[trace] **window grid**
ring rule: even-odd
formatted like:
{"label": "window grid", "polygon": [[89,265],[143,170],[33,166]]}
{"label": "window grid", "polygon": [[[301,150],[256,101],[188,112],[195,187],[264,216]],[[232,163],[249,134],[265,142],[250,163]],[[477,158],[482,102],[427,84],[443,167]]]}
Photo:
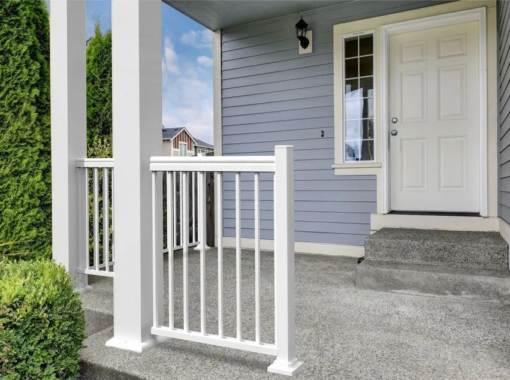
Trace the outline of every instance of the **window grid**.
{"label": "window grid", "polygon": [[[375,148],[374,138],[375,140],[374,109],[375,105],[374,100],[374,47],[373,34],[364,34],[353,37],[345,38],[343,40],[344,62],[343,66],[344,74],[343,86],[344,100],[344,118],[343,122],[344,128],[344,162],[374,161],[375,157],[374,147]],[[361,66],[362,58],[369,58],[372,57],[372,66],[370,71],[371,75],[363,75]],[[356,76],[352,76],[348,79],[346,70],[348,61],[357,60]],[[370,48],[371,54],[361,54],[361,39],[369,37],[371,39],[370,44]],[[347,58],[347,43],[356,39],[356,54]],[[358,92],[348,99],[347,86],[349,82],[355,84],[356,87],[353,92]],[[364,79],[372,80],[371,87],[367,89],[366,97],[365,94],[365,87],[361,87]],[[354,112],[348,112],[347,109],[349,105]],[[355,132],[356,137],[353,137],[352,130]],[[352,114],[358,111],[356,115]],[[372,94],[368,93],[372,90]]]}

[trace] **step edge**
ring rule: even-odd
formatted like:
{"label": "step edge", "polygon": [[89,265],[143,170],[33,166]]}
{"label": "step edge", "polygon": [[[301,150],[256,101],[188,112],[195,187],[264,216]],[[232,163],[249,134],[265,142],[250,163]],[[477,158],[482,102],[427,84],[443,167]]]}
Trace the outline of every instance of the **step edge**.
{"label": "step edge", "polygon": [[[412,262],[381,260],[366,259],[358,265],[356,269],[363,266],[391,270],[395,271],[404,270],[411,272],[417,272],[421,273],[426,272],[449,275],[457,275],[475,277],[487,278],[508,279],[510,282],[510,270],[506,269],[496,270],[498,269],[487,269],[467,267],[448,267],[420,262]],[[462,270],[467,271],[467,273]]]}

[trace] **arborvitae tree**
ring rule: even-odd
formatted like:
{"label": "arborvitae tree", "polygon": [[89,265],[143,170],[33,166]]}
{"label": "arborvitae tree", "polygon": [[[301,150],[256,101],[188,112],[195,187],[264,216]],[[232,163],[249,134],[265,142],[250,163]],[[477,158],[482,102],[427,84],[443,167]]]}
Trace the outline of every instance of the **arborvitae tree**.
{"label": "arborvitae tree", "polygon": [[92,147],[95,142],[101,140],[106,140],[111,142],[112,136],[112,36],[110,30],[103,35],[99,21],[96,22],[94,36],[89,39],[87,45],[87,128],[88,146]]}
{"label": "arborvitae tree", "polygon": [[38,257],[49,257],[51,253],[51,197],[50,106],[49,46],[49,17],[44,0],[1,0],[0,5],[0,243],[16,242],[16,248],[5,244],[0,250],[30,251]]}

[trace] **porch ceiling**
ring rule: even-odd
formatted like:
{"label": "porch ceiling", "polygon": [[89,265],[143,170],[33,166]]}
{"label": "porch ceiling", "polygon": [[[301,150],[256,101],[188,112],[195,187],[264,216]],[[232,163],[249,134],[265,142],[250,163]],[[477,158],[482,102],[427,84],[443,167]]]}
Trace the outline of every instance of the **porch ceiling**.
{"label": "porch ceiling", "polygon": [[285,0],[265,1],[243,0],[230,1],[218,0],[204,0],[200,1],[190,0],[162,0],[166,3],[187,16],[211,30],[223,29],[235,26],[292,14],[304,12],[333,5],[356,1],[358,0],[338,0],[334,1],[312,0]]}

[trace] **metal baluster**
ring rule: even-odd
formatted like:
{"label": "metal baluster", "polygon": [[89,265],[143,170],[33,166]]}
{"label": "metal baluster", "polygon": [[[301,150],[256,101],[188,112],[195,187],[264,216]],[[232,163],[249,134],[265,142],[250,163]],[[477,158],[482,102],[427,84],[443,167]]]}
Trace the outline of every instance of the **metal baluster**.
{"label": "metal baluster", "polygon": [[98,192],[98,168],[93,168],[93,202],[94,208],[93,223],[94,223],[93,227],[94,249],[94,258],[95,270],[99,270],[99,212],[98,197],[99,199]]}
{"label": "metal baluster", "polygon": [[89,201],[89,172],[88,168],[84,168],[85,182],[84,181],[85,187],[85,205],[84,203],[85,211],[84,215],[85,217],[85,255],[86,259],[85,264],[85,269],[89,269],[90,263],[89,230]]}
{"label": "metal baluster", "polygon": [[259,179],[259,173],[254,173],[254,211],[255,227],[254,235],[255,241],[255,315],[255,321],[256,325],[255,327],[256,335],[255,341],[260,344],[260,202]]}
{"label": "metal baluster", "polygon": [[108,169],[106,166],[103,170],[103,261],[105,265],[105,271],[108,272],[110,271],[109,256],[109,196],[109,180]]}
{"label": "metal baluster", "polygon": [[237,310],[237,339],[240,340],[242,339],[242,330],[241,289],[241,231],[241,202],[240,179],[240,173],[235,173],[236,198],[235,202],[236,212],[236,288]]}
{"label": "metal baluster", "polygon": [[184,189],[183,183],[186,183],[187,173],[180,172],[180,193],[181,203],[180,207],[181,211],[181,239],[180,239],[183,249],[183,309],[184,329],[187,333],[189,330],[189,323],[188,316],[189,312],[188,297],[189,288],[188,290],[188,242],[186,238],[183,239],[183,230],[187,238],[187,228],[183,228],[184,221],[182,217],[186,214],[185,219],[187,222],[187,213],[183,213],[182,210],[187,208],[188,201],[188,197],[187,192],[182,190]]}
{"label": "metal baluster", "polygon": [[223,231],[223,224],[222,187],[222,183],[223,173],[218,172],[216,181],[217,185],[217,233],[218,242],[217,240],[218,250],[218,335],[223,338],[223,243],[222,239]]}
{"label": "metal baluster", "polygon": [[169,327],[173,329],[174,327],[174,248],[175,241],[173,232],[174,230],[174,220],[173,216],[175,212],[174,197],[174,190],[173,173],[168,172],[166,173],[167,185],[167,242],[168,253],[169,275]]}

